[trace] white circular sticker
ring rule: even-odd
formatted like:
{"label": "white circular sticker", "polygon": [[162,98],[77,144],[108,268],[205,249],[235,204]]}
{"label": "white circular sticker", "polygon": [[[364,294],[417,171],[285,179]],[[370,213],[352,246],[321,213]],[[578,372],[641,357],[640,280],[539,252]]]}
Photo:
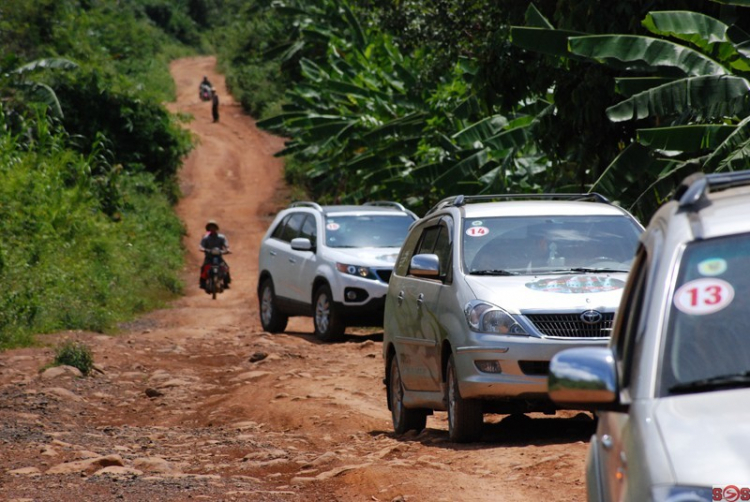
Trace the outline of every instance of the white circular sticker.
{"label": "white circular sticker", "polygon": [[700,274],[707,276],[715,276],[723,274],[727,269],[727,263],[725,259],[719,258],[713,258],[702,261],[698,265],[698,270]]}
{"label": "white circular sticker", "polygon": [[340,225],[338,223],[332,222],[326,225],[327,230],[334,231],[338,230],[340,227]]}
{"label": "white circular sticker", "polygon": [[675,294],[674,303],[676,308],[685,313],[693,315],[705,315],[717,312],[727,307],[733,300],[735,292],[731,284],[723,280],[715,278],[701,278],[686,283],[679,288]]}
{"label": "white circular sticker", "polygon": [[489,228],[482,226],[476,226],[466,229],[466,235],[473,237],[481,237],[485,236],[489,234]]}

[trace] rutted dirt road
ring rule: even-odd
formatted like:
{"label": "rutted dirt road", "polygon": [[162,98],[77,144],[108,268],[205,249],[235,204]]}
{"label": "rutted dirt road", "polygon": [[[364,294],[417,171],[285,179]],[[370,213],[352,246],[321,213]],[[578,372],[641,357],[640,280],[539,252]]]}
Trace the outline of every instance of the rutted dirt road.
{"label": "rutted dirt road", "polygon": [[[350,332],[343,343],[322,345],[312,335],[311,321],[293,318],[285,335],[266,335],[259,326],[256,292],[258,246],[273,214],[283,205],[282,162],[272,156],[284,142],[259,131],[226,92],[223,77],[215,72],[213,57],[178,60],[171,67],[178,89],[178,100],[169,107],[196,117],[188,126],[201,141],[180,172],[184,195],[177,209],[187,228],[186,295],[170,306],[128,325],[117,337],[75,331],[38,337],[49,347],[65,339],[79,339],[91,346],[99,370],[89,379],[55,371],[38,372],[52,358],[53,348],[35,348],[0,353],[0,500],[51,501],[336,501],[584,501],[583,463],[592,421],[573,412],[516,417],[486,416],[483,441],[466,446],[448,443],[445,413],[435,413],[422,435],[393,435],[382,382],[381,332]],[[198,244],[206,219],[217,218],[232,247],[233,288],[214,301],[197,288]],[[212,123],[210,104],[198,101],[197,85],[204,74],[213,82],[221,97],[220,122]]]}

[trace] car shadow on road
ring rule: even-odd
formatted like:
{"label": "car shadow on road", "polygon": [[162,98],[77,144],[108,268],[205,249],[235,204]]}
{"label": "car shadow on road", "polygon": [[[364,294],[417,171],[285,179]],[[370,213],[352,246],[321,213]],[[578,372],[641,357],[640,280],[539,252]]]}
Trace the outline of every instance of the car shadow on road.
{"label": "car shadow on road", "polygon": [[307,342],[317,344],[340,344],[351,343],[360,344],[368,341],[377,342],[383,342],[383,332],[353,333],[345,333],[342,340],[333,342],[324,342],[318,339],[312,332],[287,331],[282,334],[295,337]]}
{"label": "car shadow on road", "polygon": [[[394,439],[406,442],[418,442],[426,446],[459,450],[471,450],[502,447],[516,447],[532,445],[541,446],[545,445],[574,443],[582,441],[587,443],[596,429],[596,422],[590,414],[582,412],[571,416],[531,416],[521,414],[504,416],[496,415],[486,415],[481,438],[478,442],[463,444],[449,442],[448,431],[444,429],[427,428],[419,433],[411,431],[399,436],[391,431],[385,433]],[[370,435],[380,435],[385,431],[373,431]]]}

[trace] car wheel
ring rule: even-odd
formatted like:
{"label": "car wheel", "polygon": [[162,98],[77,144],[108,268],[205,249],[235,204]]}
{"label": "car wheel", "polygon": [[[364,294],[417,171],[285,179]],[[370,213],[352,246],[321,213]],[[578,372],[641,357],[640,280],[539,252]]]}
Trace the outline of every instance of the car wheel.
{"label": "car wheel", "polygon": [[427,411],[423,409],[409,409],[404,406],[403,400],[404,392],[403,385],[401,380],[400,371],[396,355],[394,354],[389,363],[389,395],[394,431],[398,434],[402,434],[410,430],[422,431],[426,427]]}
{"label": "car wheel", "polygon": [[278,309],[272,280],[268,278],[262,283],[259,301],[261,323],[264,330],[271,333],[279,333],[284,331],[288,322],[288,316],[281,313]]}
{"label": "car wheel", "polygon": [[345,326],[338,309],[334,304],[332,294],[329,285],[323,285],[316,290],[313,301],[315,334],[321,341],[328,342],[336,341],[342,339],[345,330]]}
{"label": "car wheel", "polygon": [[447,404],[449,428],[449,438],[451,442],[463,443],[476,441],[481,438],[483,421],[482,404],[480,400],[466,399],[462,398],[459,391],[458,380],[455,364],[454,356],[451,355],[448,363],[447,374]]}

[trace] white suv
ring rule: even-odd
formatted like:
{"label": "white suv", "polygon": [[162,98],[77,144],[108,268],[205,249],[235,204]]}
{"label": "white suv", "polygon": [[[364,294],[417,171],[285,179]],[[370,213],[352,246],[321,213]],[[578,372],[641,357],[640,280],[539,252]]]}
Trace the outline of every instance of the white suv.
{"label": "white suv", "polygon": [[341,338],[347,326],[382,326],[384,299],[396,257],[410,225],[417,219],[416,215],[396,202],[379,201],[357,206],[321,206],[313,202],[297,202],[279,213],[264,236],[259,253],[259,272],[258,293],[262,326],[268,332],[282,332],[286,327],[289,316],[313,316],[316,337],[324,341],[333,341]]}
{"label": "white suv", "polygon": [[449,439],[458,442],[480,439],[484,411],[508,414],[534,411],[553,412],[557,408],[547,394],[547,376],[550,358],[565,347],[606,346],[642,226],[628,213],[597,195],[557,195],[529,196],[458,196],[441,202],[411,228],[395,266],[386,299],[383,350],[388,403],[396,432],[425,428],[426,416],[434,410],[448,410]]}

